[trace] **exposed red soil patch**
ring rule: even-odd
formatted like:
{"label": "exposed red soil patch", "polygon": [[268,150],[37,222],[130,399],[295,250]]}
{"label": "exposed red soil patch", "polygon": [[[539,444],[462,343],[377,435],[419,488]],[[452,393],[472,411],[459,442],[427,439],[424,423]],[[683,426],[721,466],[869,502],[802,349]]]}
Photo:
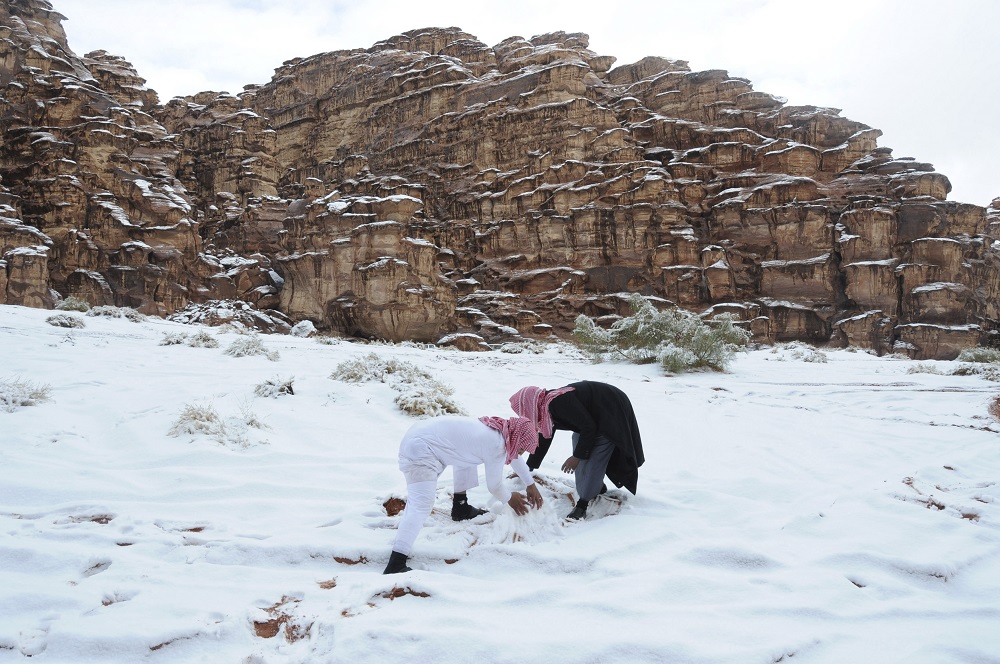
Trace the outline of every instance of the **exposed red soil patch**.
{"label": "exposed red soil patch", "polygon": [[383,506],[388,516],[396,516],[405,509],[406,503],[403,499],[396,497],[391,497],[384,502]]}
{"label": "exposed red soil patch", "polygon": [[285,610],[288,605],[295,606],[300,600],[283,595],[281,600],[265,610],[271,619],[264,621],[253,621],[255,634],[262,638],[273,638],[283,631],[285,639],[290,643],[306,638],[310,635],[313,623],[303,625],[296,622],[293,616],[289,615]]}
{"label": "exposed red soil patch", "polygon": [[428,593],[413,590],[408,587],[402,587],[394,586],[391,590],[381,593],[380,596],[391,600],[402,597],[406,595],[411,595],[419,597],[429,597]]}

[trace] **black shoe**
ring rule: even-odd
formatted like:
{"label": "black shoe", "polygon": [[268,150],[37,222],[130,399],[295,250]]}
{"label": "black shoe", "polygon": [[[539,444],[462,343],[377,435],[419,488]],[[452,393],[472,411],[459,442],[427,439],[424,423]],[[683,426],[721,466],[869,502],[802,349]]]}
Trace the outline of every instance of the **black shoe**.
{"label": "black shoe", "polygon": [[602,482],[602,486],[599,492],[599,496],[601,494],[605,494],[608,490],[606,486]]}
{"label": "black shoe", "polygon": [[472,519],[486,513],[486,511],[475,507],[465,502],[461,502],[453,505],[451,516],[452,520],[457,522]]}
{"label": "black shoe", "polygon": [[586,517],[587,507],[587,502],[582,501],[578,501],[575,507],[572,512],[567,515],[566,519],[573,520],[581,520]]}
{"label": "black shoe", "polygon": [[413,571],[406,564],[407,556],[393,550],[383,574],[390,574],[403,573]]}

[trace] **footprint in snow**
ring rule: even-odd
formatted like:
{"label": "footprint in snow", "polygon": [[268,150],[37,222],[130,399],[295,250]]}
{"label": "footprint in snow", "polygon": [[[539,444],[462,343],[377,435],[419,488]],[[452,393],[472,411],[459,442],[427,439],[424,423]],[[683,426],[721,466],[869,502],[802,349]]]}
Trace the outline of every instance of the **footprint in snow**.
{"label": "footprint in snow", "polygon": [[47,647],[48,627],[42,628],[34,628],[21,631],[19,635],[18,644],[18,650],[24,655],[28,657],[32,657],[43,653]]}
{"label": "footprint in snow", "polygon": [[112,561],[108,559],[100,559],[96,560],[92,560],[87,568],[81,573],[85,577],[90,577],[105,571],[111,566]]}

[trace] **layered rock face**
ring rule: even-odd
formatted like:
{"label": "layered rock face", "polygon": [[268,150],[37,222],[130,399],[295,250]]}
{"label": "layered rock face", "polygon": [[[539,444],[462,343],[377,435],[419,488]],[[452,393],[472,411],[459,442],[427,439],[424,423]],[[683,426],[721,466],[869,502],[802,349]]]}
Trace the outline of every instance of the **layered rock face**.
{"label": "layered rock face", "polygon": [[579,313],[611,320],[622,314],[627,293],[636,292],[704,314],[735,313],[761,341],[802,340],[908,352],[912,357],[954,357],[962,347],[990,342],[997,329],[1000,264],[993,242],[1000,227],[1000,201],[988,209],[946,201],[951,183],[928,164],[897,157],[876,142],[881,132],[840,116],[837,109],[792,106],[723,71],[691,72],[685,62],[653,57],[612,69],[613,58],[590,52],[586,35],[557,33],[488,46],[456,28],[411,31],[363,49],[326,53],[285,63],[269,82],[238,94],[202,93],[159,105],[129,64],[103,52],[74,56],[47,1],[17,0],[0,12],[5,31],[0,42],[1,83],[0,212],[0,302],[48,306],[60,296],[75,294],[92,302],[124,304],[161,314],[211,299],[237,298],[342,332],[379,338],[434,341],[451,332],[474,332],[488,340],[567,333]]}
{"label": "layered rock face", "polygon": [[188,195],[173,174],[179,151],[162,126],[150,114],[156,99],[127,62],[99,51],[81,59],[69,51],[58,14],[44,1],[14,0],[0,7],[0,128],[4,140],[0,149],[0,215],[0,251],[6,288],[0,288],[0,302],[46,307],[61,296],[76,295],[96,304],[115,304],[135,307],[149,314],[164,314],[187,304],[202,279],[215,271],[200,255],[201,244]]}

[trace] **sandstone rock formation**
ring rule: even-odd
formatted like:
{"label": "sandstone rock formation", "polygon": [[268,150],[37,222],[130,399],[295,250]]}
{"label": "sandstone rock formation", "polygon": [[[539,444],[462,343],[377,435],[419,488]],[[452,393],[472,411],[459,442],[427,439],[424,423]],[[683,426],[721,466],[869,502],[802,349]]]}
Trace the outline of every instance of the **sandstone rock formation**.
{"label": "sandstone rock formation", "polygon": [[840,116],[838,109],[792,106],[723,71],[692,72],[684,61],[653,57],[612,69],[614,58],[590,52],[587,35],[560,33],[506,40],[491,47],[457,28],[414,30],[365,48],[325,53],[284,63],[267,84],[247,86],[240,94],[205,92],[160,104],[128,62],[101,51],[78,57],[68,48],[58,15],[46,0],[13,0],[0,10],[0,302],[46,307],[67,294],[162,315],[205,301],[235,299],[346,334],[434,342],[450,334],[477,335],[487,341],[566,334],[579,313],[610,320],[624,313],[628,293],[636,292],[704,314],[735,313],[761,341],[807,340],[949,359],[966,346],[992,342],[998,329],[1000,198],[989,209],[948,201],[949,180],[930,166],[877,145],[880,131]]}

